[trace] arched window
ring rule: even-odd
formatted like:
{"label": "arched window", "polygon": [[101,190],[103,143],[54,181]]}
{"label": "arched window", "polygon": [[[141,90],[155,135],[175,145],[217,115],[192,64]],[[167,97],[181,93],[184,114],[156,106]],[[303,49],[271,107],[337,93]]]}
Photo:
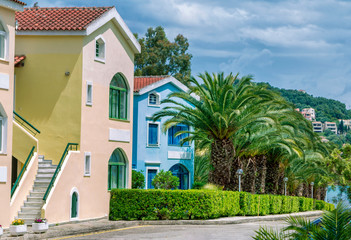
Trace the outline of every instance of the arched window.
{"label": "arched window", "polygon": [[111,81],[110,86],[109,107],[109,117],[115,119],[120,119],[127,120],[128,95],[128,90],[126,82],[123,76],[119,73],[117,73],[113,78]]}
{"label": "arched window", "polygon": [[95,59],[97,60],[104,61],[105,59],[105,43],[104,39],[100,36],[95,39],[96,43],[95,48]]}
{"label": "arched window", "polygon": [[108,190],[114,189],[116,188],[121,189],[126,188],[126,169],[127,163],[126,159],[124,155],[120,149],[116,149],[112,154],[109,160],[108,169]]}
{"label": "arched window", "polygon": [[151,106],[159,106],[160,104],[160,97],[158,93],[153,92],[149,94],[148,99],[148,104]]}
{"label": "arched window", "polygon": [[173,166],[172,166],[170,170],[171,171],[173,176],[177,176],[179,179],[180,183],[178,187],[178,189],[183,189],[181,190],[189,189],[189,171],[181,164],[177,164]]}
{"label": "arched window", "polygon": [[1,22],[0,23],[0,59],[5,59],[6,55],[5,52],[6,54],[6,38],[7,38],[5,29]]}

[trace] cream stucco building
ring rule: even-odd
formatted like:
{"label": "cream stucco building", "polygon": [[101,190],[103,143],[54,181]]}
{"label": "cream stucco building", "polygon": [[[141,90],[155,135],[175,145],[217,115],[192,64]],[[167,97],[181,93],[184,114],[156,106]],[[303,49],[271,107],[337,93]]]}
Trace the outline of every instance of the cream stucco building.
{"label": "cream stucco building", "polygon": [[[14,217],[20,217],[30,223],[37,217],[47,217],[50,223],[55,223],[104,217],[109,213],[109,188],[127,188],[131,187],[133,103],[134,55],[140,52],[140,46],[127,26],[114,7],[64,8],[45,8],[33,7],[16,13],[16,26],[13,15],[12,36],[16,27],[15,54],[9,56],[9,66],[15,74],[14,93],[5,100],[0,97],[1,103],[9,102],[9,113],[14,109],[14,121],[10,118],[8,126],[9,131],[13,131],[13,150],[8,148],[8,169],[12,167],[18,169],[16,173],[9,170],[6,190],[8,203],[11,207],[3,225],[7,225]],[[11,142],[10,133],[7,142]]]}

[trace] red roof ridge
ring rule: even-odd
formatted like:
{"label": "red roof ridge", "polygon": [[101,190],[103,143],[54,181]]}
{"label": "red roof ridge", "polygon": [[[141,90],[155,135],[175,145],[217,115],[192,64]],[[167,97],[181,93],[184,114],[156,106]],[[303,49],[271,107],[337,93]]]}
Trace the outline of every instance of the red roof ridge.
{"label": "red roof ridge", "polygon": [[34,10],[51,9],[56,9],[54,10],[59,9],[110,9],[114,7],[115,6],[105,6],[99,7],[95,6],[91,7],[81,7],[77,6],[69,7],[41,7],[37,6],[39,7],[27,7],[23,9],[26,10]]}
{"label": "red roof ridge", "polygon": [[28,5],[26,3],[18,0],[10,0],[12,1],[20,4],[26,6],[24,5]]}
{"label": "red roof ridge", "polygon": [[153,75],[149,76],[136,76],[133,78],[161,78],[172,77],[169,75]]}

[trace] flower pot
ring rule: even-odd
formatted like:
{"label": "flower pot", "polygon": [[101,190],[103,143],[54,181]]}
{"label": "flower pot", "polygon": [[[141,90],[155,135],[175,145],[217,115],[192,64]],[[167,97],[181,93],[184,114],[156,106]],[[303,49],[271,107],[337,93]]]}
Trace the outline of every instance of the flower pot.
{"label": "flower pot", "polygon": [[3,229],[4,228],[0,227],[0,238],[3,234]]}
{"label": "flower pot", "polygon": [[23,234],[27,233],[27,225],[10,225],[9,231],[10,231],[11,236],[16,236],[25,235]]}
{"label": "flower pot", "polygon": [[32,226],[32,231],[35,233],[43,233],[47,231],[49,227],[49,225],[46,221],[46,223],[33,223]]}

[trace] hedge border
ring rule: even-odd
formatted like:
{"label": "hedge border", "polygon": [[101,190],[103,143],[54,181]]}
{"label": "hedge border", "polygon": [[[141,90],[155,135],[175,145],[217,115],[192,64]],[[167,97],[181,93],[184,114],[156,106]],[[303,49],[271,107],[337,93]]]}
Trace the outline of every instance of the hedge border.
{"label": "hedge border", "polygon": [[111,191],[110,208],[110,212],[109,216],[110,220],[148,220],[171,219],[175,220],[184,219],[209,219],[239,215],[246,216],[259,216],[273,214],[278,214],[318,210],[330,210],[334,209],[334,205],[325,202],[321,200],[314,200],[310,198],[274,195],[262,195],[243,192],[204,190],[152,190],[130,189],[114,189]]}

